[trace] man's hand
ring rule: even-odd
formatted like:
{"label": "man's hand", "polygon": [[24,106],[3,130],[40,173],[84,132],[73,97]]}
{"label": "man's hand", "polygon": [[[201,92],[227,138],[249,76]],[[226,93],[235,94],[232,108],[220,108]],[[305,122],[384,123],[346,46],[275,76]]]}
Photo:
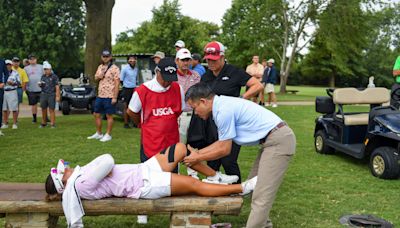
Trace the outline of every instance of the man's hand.
{"label": "man's hand", "polygon": [[116,104],[117,100],[117,98],[112,98],[112,101],[111,102],[113,105]]}
{"label": "man's hand", "polygon": [[0,83],[0,88],[3,88],[4,87],[4,83]]}
{"label": "man's hand", "polygon": [[60,96],[58,96],[60,95],[56,96],[56,101],[59,102],[60,102]]}
{"label": "man's hand", "polygon": [[193,148],[189,145],[187,146],[188,150],[192,153],[190,155],[185,157],[183,160],[184,164],[189,167],[198,163],[201,162],[198,150],[199,149]]}

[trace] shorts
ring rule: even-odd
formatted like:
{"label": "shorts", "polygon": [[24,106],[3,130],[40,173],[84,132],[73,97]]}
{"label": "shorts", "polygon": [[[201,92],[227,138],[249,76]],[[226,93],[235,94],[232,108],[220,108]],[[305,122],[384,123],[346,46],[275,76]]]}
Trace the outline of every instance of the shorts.
{"label": "shorts", "polygon": [[19,104],[22,103],[23,99],[23,92],[22,88],[18,87],[20,88],[17,88],[18,98],[18,102]]}
{"label": "shorts", "polygon": [[135,88],[123,88],[122,93],[122,97],[125,103],[128,104],[129,104],[130,101],[135,90]]}
{"label": "shorts", "polygon": [[28,101],[29,105],[37,105],[35,104],[39,103],[40,99],[40,96],[41,92],[30,92],[28,91],[26,92],[28,96]]}
{"label": "shorts", "polygon": [[162,169],[155,156],[141,164],[142,175],[143,179],[143,187],[140,188],[141,193],[139,198],[146,199],[156,199],[164,197],[171,196],[171,173],[162,171]]}
{"label": "shorts", "polygon": [[264,92],[267,93],[274,93],[274,84],[270,83],[268,83],[265,85]]}
{"label": "shorts", "polygon": [[40,105],[42,109],[48,109],[46,108],[55,109],[55,102],[56,104],[55,94],[51,94],[41,93],[40,98]]}
{"label": "shorts", "polygon": [[4,91],[3,106],[3,111],[18,111],[18,96],[16,88],[15,90],[8,91]]}
{"label": "shorts", "polygon": [[112,104],[112,98],[102,98],[96,97],[94,111],[94,113],[107,114],[114,114],[116,111],[115,105]]}

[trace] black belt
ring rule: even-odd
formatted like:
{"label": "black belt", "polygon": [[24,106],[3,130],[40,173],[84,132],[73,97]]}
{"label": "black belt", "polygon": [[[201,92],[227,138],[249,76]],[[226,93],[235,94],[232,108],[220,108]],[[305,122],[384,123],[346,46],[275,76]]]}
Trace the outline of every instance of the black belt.
{"label": "black belt", "polygon": [[265,142],[269,135],[270,135],[277,130],[285,126],[287,126],[286,122],[280,122],[280,123],[276,125],[273,129],[268,132],[266,136],[259,140],[259,144],[261,144],[265,143]]}
{"label": "black belt", "polygon": [[13,91],[17,89],[15,89],[6,89],[3,91]]}

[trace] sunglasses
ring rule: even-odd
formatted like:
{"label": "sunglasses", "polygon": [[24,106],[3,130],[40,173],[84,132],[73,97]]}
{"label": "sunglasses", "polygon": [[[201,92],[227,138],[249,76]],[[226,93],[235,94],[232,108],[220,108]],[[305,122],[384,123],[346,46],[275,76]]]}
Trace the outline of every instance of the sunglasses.
{"label": "sunglasses", "polygon": [[101,57],[105,58],[109,58],[111,56],[107,55],[104,55]]}

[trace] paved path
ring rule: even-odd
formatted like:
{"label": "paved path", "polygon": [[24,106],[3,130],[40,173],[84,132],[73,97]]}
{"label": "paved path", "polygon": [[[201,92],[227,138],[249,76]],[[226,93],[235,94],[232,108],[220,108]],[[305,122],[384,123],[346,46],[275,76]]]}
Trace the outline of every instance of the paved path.
{"label": "paved path", "polygon": [[[314,105],[314,101],[287,101],[279,102],[278,100],[278,106],[281,105],[285,106],[288,105]],[[31,106],[30,106],[26,104],[21,104],[20,107],[20,112],[19,117],[30,117],[32,116],[31,111]],[[90,114],[90,112],[85,110],[71,110],[71,114]],[[41,109],[39,104],[38,107],[38,117],[41,117]],[[61,111],[56,110],[56,116],[62,116],[62,115]]]}

